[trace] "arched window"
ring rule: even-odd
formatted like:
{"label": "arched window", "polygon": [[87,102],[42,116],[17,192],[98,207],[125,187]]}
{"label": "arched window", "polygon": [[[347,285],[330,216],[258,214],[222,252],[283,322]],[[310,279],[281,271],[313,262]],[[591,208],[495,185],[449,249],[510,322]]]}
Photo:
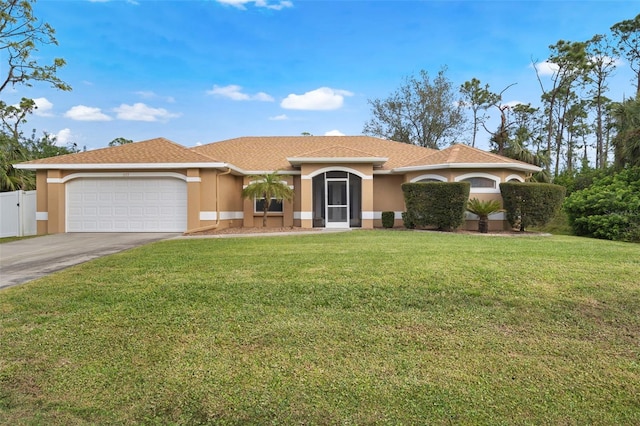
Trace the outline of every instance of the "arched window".
{"label": "arched window", "polygon": [[455,178],[455,182],[466,182],[470,183],[470,193],[499,193],[500,191],[499,187],[500,179],[499,177],[486,173],[470,173],[459,176]]}
{"label": "arched window", "polygon": [[460,181],[465,182],[469,182],[472,189],[473,188],[496,188],[496,181],[485,177],[469,177]]}
{"label": "arched window", "polygon": [[414,178],[409,182],[413,183],[436,182],[447,182],[447,179],[445,177],[435,174],[428,174],[424,175],[421,175]]}

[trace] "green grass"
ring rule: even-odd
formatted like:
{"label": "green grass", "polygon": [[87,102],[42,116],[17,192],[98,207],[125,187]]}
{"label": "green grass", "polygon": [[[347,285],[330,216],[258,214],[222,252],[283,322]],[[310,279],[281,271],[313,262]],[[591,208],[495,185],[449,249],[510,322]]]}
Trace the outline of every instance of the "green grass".
{"label": "green grass", "polygon": [[497,424],[640,425],[640,245],[570,237],[494,237],[423,232],[357,231],[348,233],[282,237],[174,240],[157,243],[80,265],[35,282],[0,292],[0,423],[15,425],[131,424]]}
{"label": "green grass", "polygon": [[15,241],[27,239],[33,238],[37,237],[35,235],[33,236],[13,237],[6,237],[0,238],[0,244]]}

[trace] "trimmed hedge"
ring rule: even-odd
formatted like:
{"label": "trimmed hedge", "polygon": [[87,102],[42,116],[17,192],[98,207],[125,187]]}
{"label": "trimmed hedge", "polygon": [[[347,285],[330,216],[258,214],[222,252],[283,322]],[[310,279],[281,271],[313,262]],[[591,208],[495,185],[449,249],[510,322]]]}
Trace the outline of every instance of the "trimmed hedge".
{"label": "trimmed hedge", "polygon": [[574,192],[565,200],[564,207],[573,231],[576,235],[621,241],[640,242],[640,167],[623,170],[612,176],[606,176],[595,180],[591,186],[585,189]]}
{"label": "trimmed hedge", "polygon": [[426,183],[406,183],[402,185],[407,211],[402,214],[405,226],[409,228],[434,226],[441,230],[452,230],[463,224],[467,201],[469,196],[470,186],[469,182],[428,182]]}
{"label": "trimmed hedge", "polygon": [[566,192],[566,188],[559,185],[543,183],[535,183],[505,182],[500,184],[500,190],[502,195],[504,208],[507,214],[507,219],[512,227],[519,227],[520,231],[524,231],[527,227],[534,226],[541,226],[552,220],[562,205]]}
{"label": "trimmed hedge", "polygon": [[381,220],[382,218],[382,224],[384,228],[393,228],[395,220],[395,213],[392,211],[384,211],[383,210]]}

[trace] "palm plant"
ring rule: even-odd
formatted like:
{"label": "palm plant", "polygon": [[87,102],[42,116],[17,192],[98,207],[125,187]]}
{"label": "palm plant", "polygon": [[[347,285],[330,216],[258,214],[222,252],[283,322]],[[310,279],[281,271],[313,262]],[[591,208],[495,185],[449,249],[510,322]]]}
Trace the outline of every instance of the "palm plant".
{"label": "palm plant", "polygon": [[20,190],[29,190],[35,188],[35,175],[31,172],[15,169],[12,164],[28,160],[25,148],[5,133],[0,131],[0,192]]}
{"label": "palm plant", "polygon": [[263,208],[263,227],[267,227],[267,217],[272,198],[279,201],[285,200],[290,201],[294,198],[294,191],[282,179],[287,176],[279,174],[277,170],[273,172],[261,175],[255,175],[249,177],[251,181],[249,185],[242,190],[242,197],[250,199],[264,199]]}
{"label": "palm plant", "polygon": [[475,198],[468,200],[467,207],[467,211],[477,215],[479,217],[478,228],[479,233],[488,233],[488,215],[499,212],[503,210],[499,201],[497,200],[493,200],[481,201]]}

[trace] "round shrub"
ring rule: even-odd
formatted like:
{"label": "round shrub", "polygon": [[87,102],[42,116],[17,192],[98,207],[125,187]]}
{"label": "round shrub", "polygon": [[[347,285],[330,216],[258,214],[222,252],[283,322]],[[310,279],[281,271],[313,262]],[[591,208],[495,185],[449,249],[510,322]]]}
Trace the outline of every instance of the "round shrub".
{"label": "round shrub", "polygon": [[381,220],[382,218],[382,224],[384,228],[393,228],[395,220],[395,213],[392,211],[384,211],[383,210]]}
{"label": "round shrub", "polygon": [[635,168],[625,169],[618,173],[598,179],[588,188],[573,193],[565,200],[564,207],[575,235],[622,241],[640,242],[640,167]]}
{"label": "round shrub", "polygon": [[452,230],[463,224],[470,187],[469,182],[428,182],[426,183],[406,183],[402,185],[407,211],[402,214],[406,228],[433,226],[440,230]]}

